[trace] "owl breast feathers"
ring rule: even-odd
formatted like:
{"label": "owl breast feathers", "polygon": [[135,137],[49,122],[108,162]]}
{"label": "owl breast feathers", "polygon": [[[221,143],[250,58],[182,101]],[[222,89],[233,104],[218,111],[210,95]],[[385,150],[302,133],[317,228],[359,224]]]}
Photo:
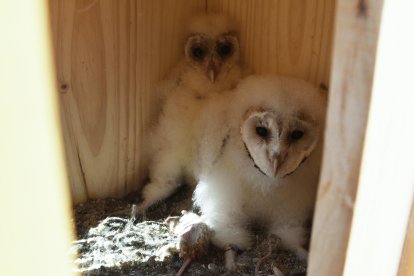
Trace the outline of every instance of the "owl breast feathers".
{"label": "owl breast feathers", "polygon": [[307,259],[307,252],[304,248],[306,237],[305,222],[312,216],[319,173],[326,102],[324,96],[310,84],[302,80],[272,76],[251,76],[242,81],[234,91],[210,101],[200,117],[200,129],[204,129],[198,143],[197,175],[199,180],[194,195],[195,204],[200,208],[204,222],[213,229],[212,242],[223,249],[232,244],[242,249],[251,247],[252,239],[247,227],[252,221],[259,222],[268,228],[269,233],[279,236],[286,247],[294,251],[300,258]]}

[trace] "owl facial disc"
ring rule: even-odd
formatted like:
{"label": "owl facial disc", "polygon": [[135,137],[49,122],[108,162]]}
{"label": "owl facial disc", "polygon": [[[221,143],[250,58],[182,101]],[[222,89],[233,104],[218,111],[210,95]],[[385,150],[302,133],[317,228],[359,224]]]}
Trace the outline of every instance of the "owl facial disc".
{"label": "owl facial disc", "polygon": [[241,135],[247,151],[255,166],[264,174],[272,178],[282,178],[294,172],[305,160],[312,152],[318,140],[318,128],[312,120],[306,119],[299,113],[287,114],[280,114],[271,110],[267,110],[262,108],[251,108],[246,113],[241,128]]}

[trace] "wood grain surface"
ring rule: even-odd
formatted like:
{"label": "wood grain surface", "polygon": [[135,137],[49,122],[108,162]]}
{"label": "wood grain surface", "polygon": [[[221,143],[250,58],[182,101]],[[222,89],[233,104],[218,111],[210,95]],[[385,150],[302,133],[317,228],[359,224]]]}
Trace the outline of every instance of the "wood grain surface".
{"label": "wood grain surface", "polygon": [[253,72],[262,74],[271,73],[306,79],[318,85],[323,84],[328,86],[330,75],[331,48],[335,0],[292,0],[288,1],[280,0],[265,0],[261,1],[249,0],[242,1],[226,0],[212,0],[207,2],[207,9],[211,12],[225,12],[234,18],[240,27],[240,38],[242,47],[241,51],[245,62],[252,67]]}
{"label": "wood grain surface", "polygon": [[121,196],[140,187],[145,173],[140,154],[144,135],[147,130],[150,118],[158,108],[153,93],[154,86],[171,68],[176,62],[181,53],[182,32],[185,22],[192,13],[205,10],[205,2],[191,0],[169,1],[124,1],[108,0],[104,1],[82,0],[70,1],[50,0],[50,10],[59,87],[66,148],[72,192],[74,202],[80,202],[90,198],[101,198],[111,196]]}
{"label": "wood grain surface", "polygon": [[323,165],[320,182],[312,233],[310,265],[308,271],[309,275],[342,275],[344,267],[355,202],[359,179],[372,88],[375,65],[377,44],[382,7],[382,1],[371,2],[356,0],[337,0],[337,15],[333,48],[332,69],[323,160]]}
{"label": "wood grain surface", "polygon": [[407,228],[407,232],[404,247],[404,249],[402,253],[401,261],[398,275],[401,276],[410,276],[414,275],[414,262],[413,264],[414,256],[414,201],[411,209],[411,213],[408,226]]}

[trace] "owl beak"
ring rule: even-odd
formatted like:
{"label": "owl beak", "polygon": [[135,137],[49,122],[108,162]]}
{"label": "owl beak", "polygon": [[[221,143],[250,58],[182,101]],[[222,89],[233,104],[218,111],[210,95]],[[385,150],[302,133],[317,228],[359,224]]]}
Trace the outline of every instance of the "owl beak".
{"label": "owl beak", "polygon": [[274,177],[280,176],[280,172],[287,155],[288,154],[284,152],[280,152],[282,153],[276,154],[273,157],[273,171]]}
{"label": "owl beak", "polygon": [[214,70],[209,70],[209,77],[211,82],[214,82],[215,80],[215,74]]}
{"label": "owl beak", "polygon": [[209,62],[208,67],[207,65],[207,70],[208,76],[211,82],[215,82],[217,76],[219,71],[220,66],[220,62],[218,61],[214,58],[212,58]]}

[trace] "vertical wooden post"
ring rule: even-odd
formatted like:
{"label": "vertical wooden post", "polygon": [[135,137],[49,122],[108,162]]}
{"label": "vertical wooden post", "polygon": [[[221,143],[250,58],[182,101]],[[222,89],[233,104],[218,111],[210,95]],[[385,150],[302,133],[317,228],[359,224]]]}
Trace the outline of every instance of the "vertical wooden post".
{"label": "vertical wooden post", "polygon": [[71,228],[69,216],[70,206],[67,181],[63,155],[63,148],[57,103],[57,97],[53,80],[54,76],[48,26],[46,1],[15,0],[13,1],[0,1],[0,32],[1,36],[0,51],[0,225],[0,275],[70,275],[71,265],[68,255],[71,236]]}
{"label": "vertical wooden post", "polygon": [[414,37],[410,34],[414,25],[414,18],[411,13],[414,8],[414,2],[410,0],[395,1],[385,0],[383,9],[376,61],[372,98],[367,131],[364,147],[363,158],[355,208],[345,267],[345,275],[397,275],[403,244],[411,208],[414,191],[414,75],[413,67],[414,61]]}
{"label": "vertical wooden post", "polygon": [[413,259],[414,261],[414,200],[413,202],[409,224],[407,228],[407,233],[403,252],[400,264],[399,271],[399,276],[410,276],[414,275],[414,264]]}
{"label": "vertical wooden post", "polygon": [[414,23],[411,13],[413,6],[412,1],[386,1],[382,12],[382,1],[358,1],[338,1],[337,21],[331,84],[332,88],[330,98],[323,171],[321,180],[312,239],[309,275],[396,275],[414,191],[414,125],[410,121],[414,116],[414,90],[412,66],[414,59],[413,51],[414,43],[412,36],[407,35]]}
{"label": "vertical wooden post", "polygon": [[355,197],[359,179],[364,140],[371,95],[378,35],[382,6],[382,1],[350,0],[338,0],[337,4],[332,67],[324,151],[323,163],[313,227],[310,262],[308,271],[309,275],[342,275],[344,266],[354,207]]}

